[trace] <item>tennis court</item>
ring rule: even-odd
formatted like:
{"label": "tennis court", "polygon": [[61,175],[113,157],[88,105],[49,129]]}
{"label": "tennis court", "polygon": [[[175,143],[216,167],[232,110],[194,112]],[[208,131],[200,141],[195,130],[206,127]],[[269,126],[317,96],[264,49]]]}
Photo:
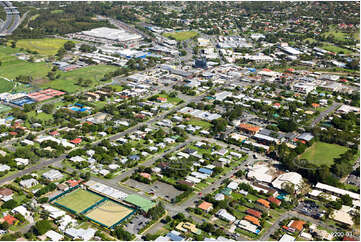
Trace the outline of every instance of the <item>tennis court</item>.
{"label": "tennis court", "polygon": [[133,209],[112,201],[111,200],[107,200],[85,214],[88,218],[105,226],[109,228],[110,227],[125,219],[135,211],[134,209]]}
{"label": "tennis court", "polygon": [[55,203],[61,205],[74,211],[77,213],[79,213],[100,201],[104,198],[94,193],[82,189],[78,189],[72,192],[71,192],[56,200]]}

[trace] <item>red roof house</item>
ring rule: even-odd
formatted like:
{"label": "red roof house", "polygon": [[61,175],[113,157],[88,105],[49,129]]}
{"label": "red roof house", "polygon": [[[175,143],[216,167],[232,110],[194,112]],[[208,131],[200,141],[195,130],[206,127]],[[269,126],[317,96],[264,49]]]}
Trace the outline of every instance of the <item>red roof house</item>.
{"label": "red roof house", "polygon": [[83,141],[82,140],[81,138],[76,138],[70,141],[70,142],[74,144],[79,144]]}
{"label": "red roof house", "polygon": [[271,197],[268,198],[268,201],[272,202],[271,203],[276,205],[279,206],[281,205],[281,201],[280,200],[276,198],[271,196]]}
{"label": "red roof house", "polygon": [[7,215],[3,218],[4,220],[4,221],[8,223],[10,225],[12,225],[18,221],[16,218],[11,215]]}
{"label": "red roof house", "polygon": [[50,132],[49,135],[54,136],[60,135],[59,134],[59,132],[55,130],[55,131]]}
{"label": "red roof house", "polygon": [[253,209],[248,209],[247,208],[246,213],[251,215],[257,218],[261,218],[262,214],[262,213]]}

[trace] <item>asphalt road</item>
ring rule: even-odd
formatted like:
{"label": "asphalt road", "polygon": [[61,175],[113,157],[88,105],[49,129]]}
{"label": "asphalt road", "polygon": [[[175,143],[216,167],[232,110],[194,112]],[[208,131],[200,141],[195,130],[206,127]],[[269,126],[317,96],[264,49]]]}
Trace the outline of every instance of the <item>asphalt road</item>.
{"label": "asphalt road", "polygon": [[314,127],[323,119],[329,114],[335,111],[341,104],[336,102],[332,104],[331,107],[330,107],[326,110],[320,113],[320,115],[312,121],[311,126],[312,127]]}

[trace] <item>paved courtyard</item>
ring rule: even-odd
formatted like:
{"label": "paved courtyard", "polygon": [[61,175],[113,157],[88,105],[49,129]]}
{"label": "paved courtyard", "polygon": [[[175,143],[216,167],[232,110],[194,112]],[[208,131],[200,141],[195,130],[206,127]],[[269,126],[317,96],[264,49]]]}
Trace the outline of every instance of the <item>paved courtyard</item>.
{"label": "paved courtyard", "polygon": [[148,193],[156,195],[156,196],[164,199],[170,201],[177,196],[183,192],[176,189],[172,186],[168,184],[162,182],[156,181],[152,184],[148,184],[142,183],[132,179],[128,179],[124,184],[128,185],[127,186],[135,188],[140,190],[144,192],[144,193]]}

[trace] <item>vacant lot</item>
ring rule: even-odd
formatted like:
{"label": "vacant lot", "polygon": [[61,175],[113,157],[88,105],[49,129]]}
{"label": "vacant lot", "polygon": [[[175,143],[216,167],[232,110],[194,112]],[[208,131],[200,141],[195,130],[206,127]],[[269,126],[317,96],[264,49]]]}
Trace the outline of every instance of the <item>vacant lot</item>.
{"label": "vacant lot", "polygon": [[63,39],[47,38],[43,38],[45,39],[25,39],[17,41],[17,47],[27,49],[33,51],[37,51],[39,54],[44,55],[55,55],[60,48],[63,47],[64,43],[68,41]]}
{"label": "vacant lot", "polygon": [[103,197],[97,195],[91,192],[81,189],[77,190],[63,196],[55,201],[57,203],[73,210],[78,213],[84,210],[94,204],[103,199]]}
{"label": "vacant lot", "polygon": [[316,142],[310,147],[302,154],[300,158],[308,160],[309,162],[319,166],[324,165],[331,166],[333,163],[334,158],[336,158],[347,151],[347,148],[336,144],[330,144],[322,142]]}
{"label": "vacant lot", "polygon": [[183,41],[194,37],[198,35],[199,34],[193,31],[183,31],[185,32],[181,32],[165,33],[164,36],[167,37],[171,37],[178,41]]}
{"label": "vacant lot", "polygon": [[87,213],[86,216],[91,219],[97,221],[101,223],[107,227],[111,227],[113,225],[117,223],[121,220],[125,218],[134,211],[134,210],[117,203],[109,200],[102,203],[98,206]]}

